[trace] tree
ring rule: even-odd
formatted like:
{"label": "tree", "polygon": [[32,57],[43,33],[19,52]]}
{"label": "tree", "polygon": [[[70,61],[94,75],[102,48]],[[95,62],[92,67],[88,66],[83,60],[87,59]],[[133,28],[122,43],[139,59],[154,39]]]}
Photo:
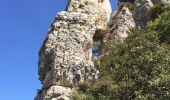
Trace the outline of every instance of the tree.
{"label": "tree", "polygon": [[162,11],[164,12],[157,17],[159,18],[157,18],[153,21],[150,22],[148,26],[148,28],[152,29],[153,30],[157,31],[158,34],[161,42],[170,44],[170,6],[169,5],[165,5],[167,6],[163,7]]}
{"label": "tree", "polygon": [[89,96],[95,100],[100,100],[100,98],[103,100],[135,100],[170,100],[170,6],[165,6],[162,11],[163,11],[157,18],[150,22],[149,22],[148,26],[144,29],[135,29],[130,32],[128,37],[125,39],[124,43],[117,43],[109,42],[107,43],[109,50],[109,55],[106,55],[101,58],[101,64],[99,68],[100,72],[102,75],[102,79],[99,79],[99,82],[89,86],[85,94]]}
{"label": "tree", "polygon": [[103,67],[108,66],[112,68],[113,69],[112,74],[113,81],[117,84],[118,84],[118,89],[115,94],[113,98],[122,99],[141,99],[139,100],[147,99],[151,100],[156,99],[169,99],[170,97],[170,49],[168,45],[162,44],[159,43],[159,39],[156,32],[148,29],[149,30],[145,29],[146,30],[133,30],[123,44],[118,43],[116,44],[112,44],[108,47],[110,47],[110,54],[102,58],[103,60],[102,65]]}

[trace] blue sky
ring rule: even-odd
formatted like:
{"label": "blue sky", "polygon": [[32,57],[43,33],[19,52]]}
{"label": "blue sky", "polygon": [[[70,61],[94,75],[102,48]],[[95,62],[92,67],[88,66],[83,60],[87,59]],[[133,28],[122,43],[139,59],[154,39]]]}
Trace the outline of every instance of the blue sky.
{"label": "blue sky", "polygon": [[[0,56],[0,100],[33,100],[36,94],[36,89],[41,88],[41,85],[38,79],[38,73],[37,69],[38,69],[37,65],[38,59],[38,52],[44,39],[46,35],[46,33],[50,25],[54,19],[57,12],[64,10],[66,5],[66,0],[0,0]],[[114,10],[117,0],[111,0],[112,5]]]}

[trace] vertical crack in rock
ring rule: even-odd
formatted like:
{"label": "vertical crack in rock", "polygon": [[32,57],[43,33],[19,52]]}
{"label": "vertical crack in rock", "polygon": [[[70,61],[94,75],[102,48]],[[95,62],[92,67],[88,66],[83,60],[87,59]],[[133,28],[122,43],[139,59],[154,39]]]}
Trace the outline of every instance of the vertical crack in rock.
{"label": "vertical crack in rock", "polygon": [[69,100],[71,97],[71,92],[72,92],[71,88],[75,86],[78,82],[83,81],[94,81],[94,75],[98,74],[96,69],[92,61],[92,52],[93,36],[97,30],[106,30],[110,18],[111,10],[111,6],[109,0],[68,0],[68,4],[65,11],[58,13],[52,25],[47,34],[47,36],[40,50],[39,55],[39,65],[38,69],[39,73],[39,79],[43,85],[41,90],[40,90],[34,100]]}

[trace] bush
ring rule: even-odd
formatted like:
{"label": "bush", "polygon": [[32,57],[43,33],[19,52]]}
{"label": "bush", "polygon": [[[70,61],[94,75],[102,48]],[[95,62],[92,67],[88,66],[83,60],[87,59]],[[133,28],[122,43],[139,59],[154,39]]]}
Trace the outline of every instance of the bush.
{"label": "bush", "polygon": [[135,99],[141,99],[154,100],[158,98],[162,98],[165,99],[170,97],[166,94],[169,94],[170,89],[169,84],[170,86],[170,81],[168,78],[170,74],[170,50],[169,46],[160,44],[159,42],[159,38],[157,36],[157,32],[145,29],[146,30],[133,30],[129,37],[127,38],[123,44],[118,44],[120,43],[110,45],[110,53],[104,57],[103,58],[103,59],[107,59],[102,61],[102,66],[107,66],[112,67],[113,71],[112,70],[113,75],[112,77],[114,82],[118,85],[117,91],[114,92],[113,98],[116,99],[128,99],[126,100]]}
{"label": "bush", "polygon": [[88,94],[82,97],[84,98],[81,100],[97,100],[90,94]]}
{"label": "bush", "polygon": [[127,7],[130,11],[133,11],[135,7],[136,6],[132,3],[126,2],[120,2],[118,5],[119,11],[122,10],[123,7]]}
{"label": "bush", "polygon": [[162,3],[158,3],[160,4],[156,4],[152,7],[151,8],[151,16],[152,20],[153,20],[158,17],[159,14],[163,13],[164,10],[163,9],[165,5]]}
{"label": "bush", "polygon": [[81,94],[82,98],[80,99],[85,100],[111,100],[112,95],[116,89],[118,87],[112,83],[114,82],[107,76],[105,76],[96,83],[87,83],[87,82],[79,84],[78,87],[79,85],[79,89],[81,92],[82,90],[84,94],[82,96]]}
{"label": "bush", "polygon": [[75,100],[82,100],[81,97],[81,95],[77,93],[73,92],[72,95],[72,99]]}
{"label": "bush", "polygon": [[120,2],[128,2],[132,3],[136,0],[117,0]]}
{"label": "bush", "polygon": [[89,83],[85,82],[81,82],[78,84],[79,90],[80,92],[81,90],[84,94],[90,87]]}
{"label": "bush", "polygon": [[[99,67],[100,73],[100,78],[98,82],[93,84],[88,83],[84,83],[79,86],[80,90],[84,92],[83,100],[170,100],[170,6],[165,6],[162,13],[154,20],[150,22],[148,26],[144,29],[135,29],[130,32],[128,37],[125,39],[124,43],[116,43],[108,42],[109,55],[102,56]],[[76,95],[75,97],[77,98],[80,96]],[[75,99],[78,100],[80,99]]]}
{"label": "bush", "polygon": [[165,6],[163,9],[164,12],[160,14],[158,18],[157,18],[153,21],[149,23],[148,28],[150,28],[152,30],[156,31],[158,34],[159,38],[162,43],[166,43],[170,44],[170,6]]}

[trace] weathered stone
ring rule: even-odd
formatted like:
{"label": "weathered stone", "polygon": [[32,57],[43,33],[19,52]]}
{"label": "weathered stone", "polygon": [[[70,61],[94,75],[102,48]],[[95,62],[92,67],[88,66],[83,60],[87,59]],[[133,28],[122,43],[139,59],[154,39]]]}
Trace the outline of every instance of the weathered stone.
{"label": "weathered stone", "polygon": [[136,0],[135,2],[135,6],[136,6],[133,12],[133,17],[135,21],[137,27],[142,27],[142,28],[146,26],[147,22],[151,19],[151,8],[153,5],[153,3],[149,0]]}
{"label": "weathered stone", "polygon": [[[121,41],[122,43],[124,39],[128,36],[128,32],[133,28],[136,27],[140,28],[144,28],[151,19],[151,9],[154,5],[155,4],[159,3],[163,3],[165,4],[170,3],[170,0],[124,0],[121,1],[126,3],[124,3],[123,8],[122,6],[117,8],[117,10],[113,13],[110,28],[110,32],[104,37],[104,41],[112,40],[117,41]],[[130,2],[133,7],[131,8],[125,5],[127,4],[126,2]]]}
{"label": "weathered stone", "polygon": [[66,88],[61,86],[52,86],[48,89],[45,89],[41,91],[42,92],[38,94],[36,98],[35,96],[35,100],[70,100],[71,96],[70,98],[71,93],[71,89],[70,88]]}
{"label": "weathered stone", "polygon": [[[94,81],[94,76],[91,71],[96,69],[92,61],[92,51],[93,37],[97,30],[106,30],[108,23],[110,18],[111,8],[109,0],[100,0],[102,1],[94,0],[70,0],[66,11],[63,11],[57,14],[56,18],[48,32],[45,40],[40,50],[39,55],[39,78],[43,86],[42,87],[41,91],[35,99],[36,100],[66,100],[70,98],[70,91],[68,95],[66,87],[72,88],[72,86],[76,85],[80,81]],[[62,89],[62,95],[60,90],[59,94],[57,89]]]}
{"label": "weathered stone", "polygon": [[110,29],[110,33],[105,36],[104,41],[111,40],[123,42],[123,40],[128,36],[128,32],[131,31],[129,30],[135,27],[135,22],[133,18],[132,12],[126,7],[123,7],[120,11],[118,10],[115,12],[112,18],[112,23]]}
{"label": "weathered stone", "polygon": [[[70,100],[71,98],[72,88],[77,85],[78,82],[83,81],[90,81],[94,82],[98,80],[99,75],[99,71],[95,67],[92,60],[92,46],[94,41],[99,41],[101,45],[100,51],[108,51],[105,48],[105,42],[109,40],[121,42],[124,42],[124,39],[128,36],[128,32],[135,27],[142,28],[146,26],[147,22],[151,20],[151,8],[154,4],[161,3],[170,3],[170,0],[124,0],[121,7],[118,7],[112,16],[111,23],[108,25],[110,18],[111,10],[111,6],[109,0],[68,0],[68,4],[66,10],[59,13],[57,15],[49,30],[48,31],[47,36],[40,50],[39,55],[39,65],[38,69],[39,73],[39,79],[43,85],[41,90],[38,93],[35,100]],[[131,4],[131,8],[125,4]]]}

